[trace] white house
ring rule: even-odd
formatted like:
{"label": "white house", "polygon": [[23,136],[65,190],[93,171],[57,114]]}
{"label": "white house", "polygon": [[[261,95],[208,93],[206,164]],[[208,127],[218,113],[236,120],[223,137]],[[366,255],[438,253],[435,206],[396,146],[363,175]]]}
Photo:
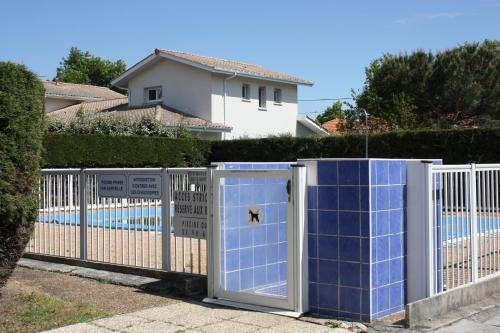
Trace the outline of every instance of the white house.
{"label": "white house", "polygon": [[93,101],[99,101],[125,97],[125,96],[110,89],[109,88],[89,85],[68,83],[51,81],[42,81],[45,89],[45,111],[50,112],[61,109],[66,107],[84,102]]}
{"label": "white house", "polygon": [[163,49],[157,50],[130,68],[112,82],[113,86],[128,89],[128,97],[94,102],[85,102],[78,106],[70,106],[50,113],[50,117],[63,121],[69,121],[74,118],[79,109],[89,114],[133,117],[152,116],[169,126],[174,127],[181,125],[207,139],[229,139],[247,137],[252,138],[286,134],[294,136],[328,135],[326,131],[309,118],[298,114],[297,105],[297,85],[312,86],[312,82],[283,73],[278,72],[256,65]]}

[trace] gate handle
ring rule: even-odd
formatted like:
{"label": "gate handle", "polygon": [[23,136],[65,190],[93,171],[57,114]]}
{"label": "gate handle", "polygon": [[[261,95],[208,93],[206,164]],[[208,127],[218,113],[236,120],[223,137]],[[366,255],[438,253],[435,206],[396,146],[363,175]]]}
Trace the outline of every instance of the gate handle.
{"label": "gate handle", "polygon": [[288,200],[290,203],[291,199],[291,180],[288,180],[286,185],[286,189],[288,197]]}

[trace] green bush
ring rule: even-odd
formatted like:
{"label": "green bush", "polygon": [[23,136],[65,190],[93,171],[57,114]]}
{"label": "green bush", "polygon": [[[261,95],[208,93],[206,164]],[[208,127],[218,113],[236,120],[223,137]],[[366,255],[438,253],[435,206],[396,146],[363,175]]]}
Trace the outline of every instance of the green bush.
{"label": "green bush", "polygon": [[86,135],[82,134],[48,134],[44,141],[45,152],[44,157],[44,168],[54,167],[183,167],[205,165],[210,146],[209,142],[187,137],[188,138],[175,139],[163,137],[133,136],[110,136],[99,134]]}
{"label": "green bush", "polygon": [[[480,163],[487,163],[500,162],[500,128],[485,128],[481,129],[431,130],[393,132],[371,135],[369,139],[369,157],[376,158],[442,158],[445,163],[466,163],[473,161]],[[282,138],[248,139],[228,141],[212,142],[210,161],[294,161],[300,158],[359,158],[364,157],[364,143],[365,137],[361,135],[350,135],[346,136],[334,136],[323,138]]]}
{"label": "green bush", "polygon": [[[45,150],[44,167],[166,167],[202,166],[212,162],[237,161],[294,161],[300,158],[357,158],[364,157],[364,135],[334,136],[323,138],[303,138],[281,137],[261,139],[247,139],[209,142],[192,138],[176,139],[160,137],[57,134],[49,134],[44,141]],[[369,143],[369,156],[375,158],[442,158],[445,163],[466,163],[473,161],[480,163],[500,162],[500,128],[482,129],[432,130],[393,132],[371,135]]]}
{"label": "green bush", "polygon": [[40,80],[24,66],[8,62],[0,62],[0,287],[5,283],[25,247],[37,216],[38,200],[38,188],[40,156],[43,136],[45,131],[44,94],[44,87]]}

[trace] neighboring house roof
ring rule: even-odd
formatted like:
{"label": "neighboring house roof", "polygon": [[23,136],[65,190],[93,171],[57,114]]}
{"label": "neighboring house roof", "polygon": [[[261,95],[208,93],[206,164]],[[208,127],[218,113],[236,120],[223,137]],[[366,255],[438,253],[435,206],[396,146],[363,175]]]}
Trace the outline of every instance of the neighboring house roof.
{"label": "neighboring house roof", "polygon": [[324,135],[328,135],[329,133],[312,119],[306,115],[302,114],[298,114],[297,117],[297,122],[301,124],[310,130],[314,133]]}
{"label": "neighboring house roof", "polygon": [[232,127],[223,124],[213,123],[187,114],[159,103],[140,106],[128,106],[128,98],[119,98],[107,100],[91,102],[85,102],[54,111],[48,114],[49,119],[59,121],[64,123],[68,123],[75,119],[80,111],[90,117],[122,117],[134,121],[138,121],[145,117],[149,117],[154,118],[169,127],[177,127],[181,125],[193,130],[231,131]]}
{"label": "neighboring house roof", "polygon": [[141,68],[155,61],[159,58],[165,58],[209,71],[215,73],[240,76],[267,80],[285,83],[312,86],[313,82],[284,73],[271,70],[258,65],[250,64],[237,61],[193,54],[178,51],[156,48],[155,52],[130,68],[116,79],[111,82],[115,86],[125,87],[130,76]]}
{"label": "neighboring house roof", "polygon": [[341,124],[342,120],[336,118],[322,124],[322,127],[326,130],[331,133],[340,133],[339,126]]}
{"label": "neighboring house roof", "polygon": [[89,85],[59,82],[51,81],[43,81],[44,86],[46,91],[44,96],[55,98],[86,101],[89,100],[100,100],[121,98],[125,96],[106,87],[104,87]]}

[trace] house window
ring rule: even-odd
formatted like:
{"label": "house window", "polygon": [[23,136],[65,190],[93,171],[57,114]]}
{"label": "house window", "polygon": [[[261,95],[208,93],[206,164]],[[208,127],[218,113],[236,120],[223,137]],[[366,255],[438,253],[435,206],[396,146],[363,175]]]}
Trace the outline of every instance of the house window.
{"label": "house window", "polygon": [[248,84],[243,84],[242,87],[242,99],[246,100],[250,100],[250,85]]}
{"label": "house window", "polygon": [[277,104],[281,104],[282,100],[282,90],[278,88],[275,88],[274,91],[274,103]]}
{"label": "house window", "polygon": [[259,108],[264,109],[266,108],[266,88],[264,87],[259,87]]}
{"label": "house window", "polygon": [[146,102],[154,102],[161,101],[162,99],[162,91],[161,87],[150,87],[145,89],[145,96]]}

